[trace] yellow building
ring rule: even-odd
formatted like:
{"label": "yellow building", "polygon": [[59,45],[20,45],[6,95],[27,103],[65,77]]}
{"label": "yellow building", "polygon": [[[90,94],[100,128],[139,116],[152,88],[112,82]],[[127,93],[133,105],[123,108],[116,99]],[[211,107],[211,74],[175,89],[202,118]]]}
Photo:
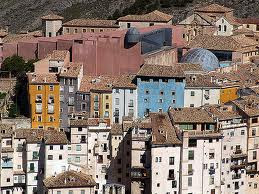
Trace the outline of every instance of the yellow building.
{"label": "yellow building", "polygon": [[54,129],[58,129],[60,125],[59,119],[60,115],[60,100],[59,102],[60,90],[59,83],[55,74],[35,74],[31,73],[33,74],[28,74],[28,84],[30,109],[31,121],[32,128]]}
{"label": "yellow building", "polygon": [[113,116],[112,113],[112,83],[114,82],[115,78],[116,77],[106,76],[98,76],[100,77],[94,76],[84,76],[81,82],[80,89],[81,92],[89,93],[90,95],[90,117],[99,118],[111,119],[111,121]]}
{"label": "yellow building", "polygon": [[220,92],[220,102],[223,103],[224,103],[235,100],[238,98],[238,93],[237,93],[239,86],[235,85],[231,86],[222,86]]}

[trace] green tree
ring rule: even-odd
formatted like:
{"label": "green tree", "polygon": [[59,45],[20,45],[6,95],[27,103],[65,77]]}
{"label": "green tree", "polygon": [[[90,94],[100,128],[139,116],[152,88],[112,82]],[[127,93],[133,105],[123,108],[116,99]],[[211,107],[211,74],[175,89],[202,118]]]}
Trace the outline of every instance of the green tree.
{"label": "green tree", "polygon": [[14,56],[6,58],[3,62],[1,69],[1,70],[6,71],[8,71],[12,73],[12,75],[16,76],[19,73],[23,71],[24,71],[25,66],[25,62],[23,58],[19,56],[15,55]]}

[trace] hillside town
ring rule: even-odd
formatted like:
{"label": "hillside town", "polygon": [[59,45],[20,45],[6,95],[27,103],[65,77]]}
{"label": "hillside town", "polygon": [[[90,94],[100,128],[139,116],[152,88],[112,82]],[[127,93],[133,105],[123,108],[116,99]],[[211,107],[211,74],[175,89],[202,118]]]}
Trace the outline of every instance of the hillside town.
{"label": "hillside town", "polygon": [[176,24],[172,23],[173,16],[157,10],[141,15],[127,15],[114,20],[78,19],[64,22],[64,18],[53,13],[42,17],[42,29],[33,32],[9,33],[8,28],[0,30],[0,158],[0,194],[259,194],[259,18],[236,18],[233,9],[217,4],[209,4],[192,11],[187,18]]}

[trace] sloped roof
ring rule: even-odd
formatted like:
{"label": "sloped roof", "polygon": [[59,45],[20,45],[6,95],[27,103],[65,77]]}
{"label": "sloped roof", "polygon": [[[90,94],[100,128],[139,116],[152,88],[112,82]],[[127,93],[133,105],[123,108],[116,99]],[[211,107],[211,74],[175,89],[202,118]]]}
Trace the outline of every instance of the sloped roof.
{"label": "sloped roof", "polygon": [[259,24],[259,18],[237,18],[237,21],[242,24]]}
{"label": "sloped roof", "polygon": [[150,113],[151,122],[152,128],[152,144],[174,144],[178,145],[182,144],[176,133],[176,128],[173,126],[167,113]]}
{"label": "sloped roof", "polygon": [[204,48],[210,50],[218,50],[231,51],[235,51],[240,48],[241,48],[241,46],[238,42],[233,39],[233,37],[227,36],[223,36],[205,35],[197,35],[187,46],[187,47],[192,48]]}
{"label": "sloped roof", "polygon": [[211,115],[209,115],[207,111],[203,108],[202,108],[198,107],[200,108],[185,108],[175,109],[171,108],[169,111],[170,117],[172,118],[175,123],[215,123]]}
{"label": "sloped roof", "polygon": [[28,76],[28,80],[29,84],[58,84],[59,82],[58,83],[57,76],[54,74],[42,74],[28,73],[27,76]]}
{"label": "sloped roof", "polygon": [[234,101],[233,102],[234,104],[246,114],[250,117],[257,116],[259,115],[259,97],[254,95],[249,95],[251,96],[245,96]]}
{"label": "sloped roof", "polygon": [[65,50],[54,50],[51,54],[47,55],[50,57],[50,60],[57,61],[61,61],[65,60],[66,57],[69,53],[69,51]]}
{"label": "sloped roof", "polygon": [[131,21],[148,22],[169,22],[173,17],[174,16],[170,15],[164,13],[157,10],[154,11],[147,14],[141,15],[129,15],[121,17],[116,20],[120,21]]}
{"label": "sloped roof", "polygon": [[83,64],[81,63],[69,62],[71,63],[65,64],[64,68],[60,74],[58,75],[61,77],[70,77],[74,78],[78,77],[78,76],[80,73],[83,66]]}
{"label": "sloped roof", "polygon": [[67,27],[71,26],[84,27],[95,27],[112,28],[119,28],[119,26],[115,23],[118,21],[114,20],[104,20],[88,19],[76,19],[69,21],[63,24],[63,26]]}
{"label": "sloped roof", "polygon": [[137,74],[138,77],[166,77],[170,78],[175,77],[184,77],[184,71],[179,67],[181,66],[168,66],[158,65],[144,64],[141,68]]}
{"label": "sloped roof", "polygon": [[61,16],[51,13],[51,14],[44,16],[41,17],[42,20],[61,20],[65,19]]}
{"label": "sloped roof", "polygon": [[216,88],[220,88],[220,86],[215,83],[211,81],[211,77],[208,75],[186,75],[186,88],[191,87],[191,88],[200,87]]}
{"label": "sloped roof", "polygon": [[228,12],[233,11],[233,9],[217,4],[211,4],[209,5],[200,7],[196,9],[195,10],[195,11],[200,12],[207,12],[220,13],[224,13]]}
{"label": "sloped roof", "polygon": [[74,171],[70,170],[72,171],[67,171],[59,174],[55,177],[50,177],[43,180],[44,184],[48,189],[53,188],[69,188],[88,187],[92,187],[96,186],[96,183],[93,178],[89,175],[79,172]]}

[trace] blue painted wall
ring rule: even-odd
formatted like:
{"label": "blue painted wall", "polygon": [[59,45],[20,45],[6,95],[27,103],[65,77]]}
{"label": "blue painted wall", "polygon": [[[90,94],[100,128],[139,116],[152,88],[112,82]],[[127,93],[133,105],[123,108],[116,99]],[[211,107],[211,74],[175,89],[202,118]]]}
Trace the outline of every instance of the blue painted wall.
{"label": "blue painted wall", "polygon": [[[184,106],[184,95],[185,81],[186,80],[182,79],[184,81],[180,82],[176,82],[175,78],[166,79],[169,81],[167,82],[163,79],[156,79],[156,81],[152,78],[149,79],[149,81],[144,81],[140,79],[142,78],[137,78],[138,111],[138,117],[142,118],[145,115],[146,109],[150,109],[150,112],[159,112],[159,108],[163,110],[163,112],[167,112],[169,107],[171,106],[172,107],[179,108]],[[172,95],[173,90],[175,93],[175,95]],[[162,103],[161,104],[160,99],[162,99]],[[175,103],[173,103],[173,100],[175,100]],[[148,91],[148,94],[145,92]],[[160,93],[163,92],[163,95]]]}

